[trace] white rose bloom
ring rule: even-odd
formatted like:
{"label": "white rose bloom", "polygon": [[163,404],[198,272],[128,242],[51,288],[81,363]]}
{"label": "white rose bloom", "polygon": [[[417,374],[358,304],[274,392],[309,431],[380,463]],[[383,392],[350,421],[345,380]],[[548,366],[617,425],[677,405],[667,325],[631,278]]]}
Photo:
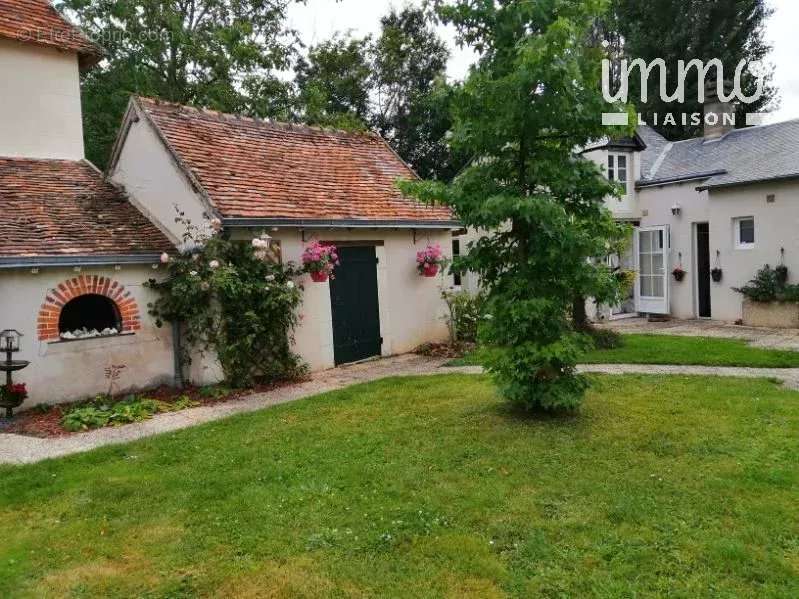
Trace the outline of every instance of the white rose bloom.
{"label": "white rose bloom", "polygon": [[275,280],[275,276],[270,274],[265,277],[266,280],[270,282]]}
{"label": "white rose bloom", "polygon": [[220,265],[220,263],[216,260],[212,260],[211,262],[210,260],[209,266],[211,269],[215,269],[219,267]]}
{"label": "white rose bloom", "polygon": [[295,286],[294,282],[292,281],[288,281],[286,284],[289,289],[293,289]]}
{"label": "white rose bloom", "polygon": [[190,273],[188,273],[192,276],[198,276],[198,272],[196,271],[190,271]]}
{"label": "white rose bloom", "polygon": [[169,254],[165,252],[161,254],[160,258],[160,262],[163,264],[165,264],[169,262]]}

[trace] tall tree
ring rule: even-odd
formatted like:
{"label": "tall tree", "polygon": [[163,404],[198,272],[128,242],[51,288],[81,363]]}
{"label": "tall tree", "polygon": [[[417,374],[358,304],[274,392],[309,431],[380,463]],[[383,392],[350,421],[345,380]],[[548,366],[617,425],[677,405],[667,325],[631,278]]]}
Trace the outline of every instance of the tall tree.
{"label": "tall tree", "polygon": [[296,82],[299,92],[299,100],[302,120],[311,124],[329,125],[346,128],[363,128],[369,117],[371,67],[369,63],[368,49],[370,41],[368,37],[361,39],[337,36],[309,49],[307,57],[299,59],[296,70]]}
{"label": "tall tree", "polygon": [[400,155],[422,176],[450,180],[462,165],[452,154],[445,137],[451,125],[448,102],[452,92],[444,76],[449,54],[446,44],[434,30],[431,14],[423,8],[407,7],[399,12],[393,9],[381,21],[381,31],[372,48],[374,97],[372,124],[389,142]]}
{"label": "tall tree", "polygon": [[[261,116],[276,116],[289,111],[287,87],[274,74],[289,67],[297,36],[284,25],[289,0],[61,0],[57,6],[63,9],[106,50],[106,59],[101,66],[87,74],[83,83],[84,113],[88,157],[100,165],[105,163],[129,95],[135,93],[155,95],[168,100],[202,105],[221,110],[252,113]],[[266,88],[271,92],[271,100],[265,103],[261,95]]]}
{"label": "tall tree", "polygon": [[551,0],[539,2],[490,2],[459,0],[454,3],[437,3],[441,18],[456,25],[461,40],[482,51],[481,59],[453,100],[454,122],[452,143],[477,158],[449,185],[438,182],[406,183],[402,188],[424,200],[450,205],[464,224],[485,233],[456,266],[477,272],[487,290],[487,318],[480,327],[481,340],[487,348],[487,366],[507,399],[530,409],[569,409],[579,405],[587,383],[575,371],[577,358],[590,341],[575,329],[569,315],[575,294],[609,302],[619,294],[618,284],[607,267],[589,258],[604,255],[621,240],[623,232],[604,205],[605,198],[619,193],[594,164],[575,155],[575,148],[607,134],[630,134],[629,130],[602,127],[601,113],[608,110],[601,95],[600,74],[601,46],[588,45],[589,31],[605,5],[601,0]]}
{"label": "tall tree", "polygon": [[[648,62],[661,57],[666,63],[669,94],[676,84],[677,61],[697,59],[705,61],[718,58],[724,66],[725,78],[732,79],[737,65],[743,59],[750,61],[765,61],[771,48],[764,38],[764,23],[772,12],[765,0],[654,0],[643,2],[639,0],[614,0],[609,25],[609,41],[617,46],[621,56],[631,59],[640,58]],[[659,92],[660,78],[655,70],[648,79],[648,102],[640,102],[640,78],[636,75],[630,79],[630,99],[639,103],[638,108],[660,133],[672,141],[701,135],[701,125],[682,124],[678,117],[675,125],[654,124],[653,114],[658,113],[661,121],[666,113],[702,113],[702,108],[697,99],[698,85],[695,68],[687,83],[685,104],[663,103]],[[766,72],[765,94],[753,104],[739,105],[736,124],[742,127],[745,123],[744,113],[761,111],[777,100],[777,91],[771,82],[772,72],[764,65]],[[746,70],[742,88],[745,94],[753,95],[758,80]],[[715,70],[709,75],[715,83]]]}

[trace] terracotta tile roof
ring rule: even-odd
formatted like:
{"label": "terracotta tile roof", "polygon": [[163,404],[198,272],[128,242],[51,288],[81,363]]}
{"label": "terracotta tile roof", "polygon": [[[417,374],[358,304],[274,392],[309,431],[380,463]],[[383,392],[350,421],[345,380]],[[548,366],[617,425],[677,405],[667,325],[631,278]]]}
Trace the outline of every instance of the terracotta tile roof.
{"label": "terracotta tile roof", "polygon": [[75,52],[80,56],[81,67],[86,68],[98,62],[102,54],[101,49],[86,38],[82,32],[68,21],[46,0],[0,0],[0,37]]}
{"label": "terracotta tile roof", "polygon": [[73,255],[126,255],[159,253],[174,248],[167,238],[129,202],[119,190],[103,180],[101,174],[86,161],[40,160],[13,158],[0,158],[0,257],[64,256]]}
{"label": "terracotta tile roof", "polygon": [[452,213],[445,207],[430,207],[403,196],[395,186],[397,178],[415,179],[415,174],[391,149],[382,138],[374,134],[341,132],[312,127],[269,122],[177,105],[144,98],[136,98],[138,103],[187,170],[193,175],[219,213],[226,218],[275,218],[341,220],[453,221]]}

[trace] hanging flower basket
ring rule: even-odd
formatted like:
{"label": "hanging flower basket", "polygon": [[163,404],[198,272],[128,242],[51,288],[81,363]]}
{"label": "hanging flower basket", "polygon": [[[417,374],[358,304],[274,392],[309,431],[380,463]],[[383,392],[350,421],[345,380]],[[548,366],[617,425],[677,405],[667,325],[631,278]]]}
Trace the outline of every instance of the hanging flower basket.
{"label": "hanging flower basket", "polygon": [[334,278],[333,271],[340,263],[336,247],[332,245],[324,245],[317,241],[315,241],[308,245],[302,254],[302,260],[305,271],[309,273],[314,282],[325,282],[329,279]]}
{"label": "hanging flower basket", "polygon": [[443,256],[441,248],[438,243],[433,245],[429,245],[423,250],[418,252],[416,257],[417,269],[420,275],[431,278],[437,275],[439,268],[443,261]]}
{"label": "hanging flower basket", "polygon": [[722,279],[723,272],[721,268],[716,267],[716,268],[711,269],[711,277],[713,281],[717,283],[721,281]]}
{"label": "hanging flower basket", "polygon": [[686,272],[681,266],[677,266],[672,272],[672,274],[674,278],[677,282],[681,282],[684,278],[686,274]]}

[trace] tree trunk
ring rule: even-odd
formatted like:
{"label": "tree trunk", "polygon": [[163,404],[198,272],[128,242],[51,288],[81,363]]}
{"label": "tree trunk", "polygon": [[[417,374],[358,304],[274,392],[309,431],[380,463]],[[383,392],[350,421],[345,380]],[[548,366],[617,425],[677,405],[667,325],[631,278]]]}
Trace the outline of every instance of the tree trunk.
{"label": "tree trunk", "polygon": [[580,295],[574,298],[572,305],[572,317],[574,329],[578,331],[586,331],[591,328],[591,324],[588,319],[585,306],[586,304],[586,299]]}

